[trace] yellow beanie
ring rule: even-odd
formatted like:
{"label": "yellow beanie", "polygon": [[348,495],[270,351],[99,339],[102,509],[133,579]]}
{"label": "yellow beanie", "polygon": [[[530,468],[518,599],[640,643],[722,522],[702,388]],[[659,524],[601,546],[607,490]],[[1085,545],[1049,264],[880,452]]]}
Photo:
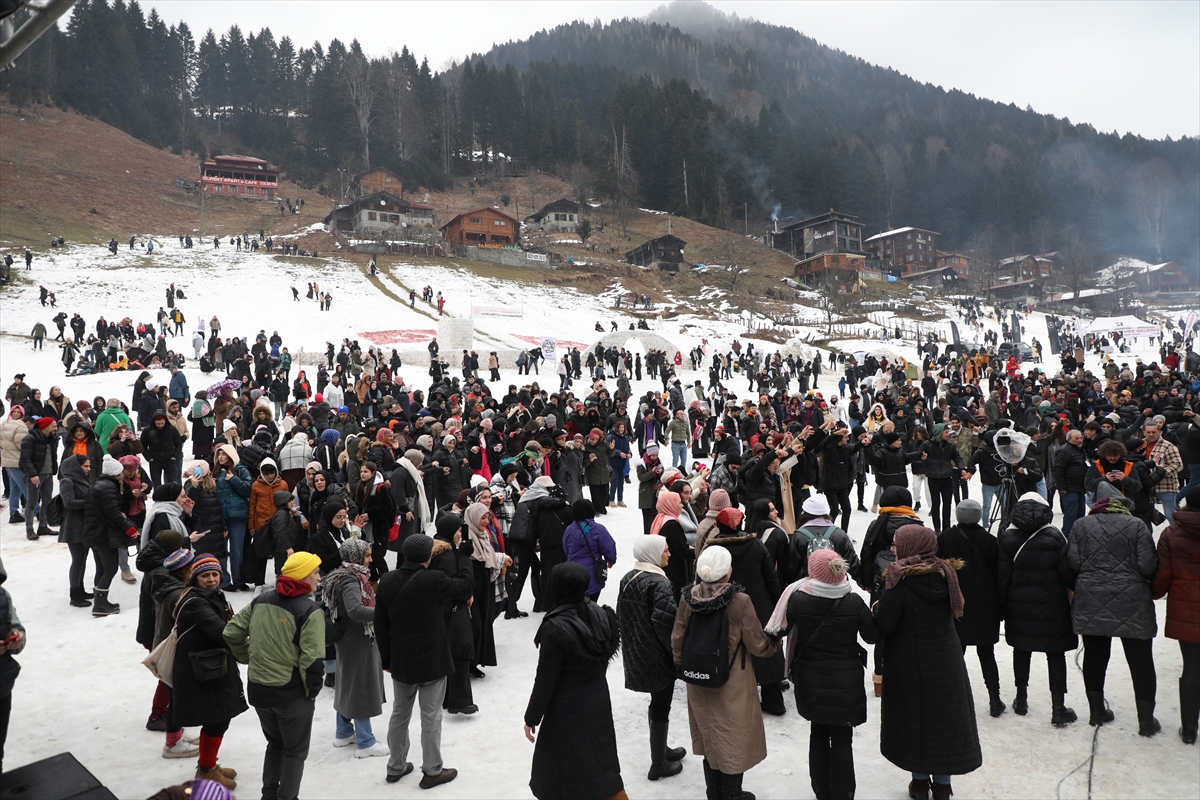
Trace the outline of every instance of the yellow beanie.
{"label": "yellow beanie", "polygon": [[312,553],[306,552],[296,552],[289,556],[283,566],[281,575],[298,580],[303,580],[320,567],[321,563],[320,557]]}

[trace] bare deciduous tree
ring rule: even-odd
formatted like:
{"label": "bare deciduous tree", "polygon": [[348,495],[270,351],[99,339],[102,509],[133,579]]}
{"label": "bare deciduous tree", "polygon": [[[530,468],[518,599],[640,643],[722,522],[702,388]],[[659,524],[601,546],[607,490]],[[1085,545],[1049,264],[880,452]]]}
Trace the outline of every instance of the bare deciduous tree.
{"label": "bare deciduous tree", "polygon": [[347,89],[348,97],[354,112],[363,146],[363,169],[369,169],[371,165],[369,148],[371,127],[375,119],[377,97],[379,92],[378,69],[376,63],[361,55],[348,55],[342,64],[342,77]]}
{"label": "bare deciduous tree", "polygon": [[412,78],[398,54],[392,53],[390,60],[383,62],[383,80],[384,100],[383,105],[388,138],[394,148],[398,159],[404,163],[415,157],[424,133],[419,103],[413,89]]}
{"label": "bare deciduous tree", "polygon": [[1164,219],[1168,203],[1168,196],[1172,177],[1170,168],[1160,159],[1155,159],[1142,165],[1135,171],[1133,185],[1133,194],[1140,222],[1147,238],[1148,243],[1154,250],[1157,263],[1163,263],[1162,250],[1164,235]]}
{"label": "bare deciduous tree", "polygon": [[1062,247],[1063,267],[1062,271],[1064,281],[1074,293],[1075,303],[1079,301],[1079,294],[1085,283],[1094,275],[1094,255],[1092,245],[1081,233],[1078,228],[1072,225],[1065,230]]}

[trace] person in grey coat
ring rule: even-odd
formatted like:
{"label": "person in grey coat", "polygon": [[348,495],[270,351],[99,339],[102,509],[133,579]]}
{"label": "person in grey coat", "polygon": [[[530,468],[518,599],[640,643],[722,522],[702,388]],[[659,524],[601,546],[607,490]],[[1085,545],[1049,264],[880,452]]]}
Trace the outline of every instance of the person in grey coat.
{"label": "person in grey coat", "polygon": [[1158,560],[1152,534],[1144,523],[1131,515],[1130,502],[1113,484],[1101,483],[1096,487],[1096,500],[1088,516],[1076,522],[1069,537],[1068,562],[1076,577],[1072,616],[1074,632],[1082,636],[1085,650],[1083,664],[1084,681],[1091,714],[1090,725],[1101,725],[1116,718],[1104,703],[1104,683],[1113,638],[1120,636],[1131,675],[1137,707],[1140,736],[1152,736],[1162,728],[1153,716],[1156,693],[1156,677],[1152,651],[1157,625],[1150,584],[1157,570]]}
{"label": "person in grey coat", "polygon": [[383,674],[379,653],[374,640],[375,593],[370,584],[371,545],[361,538],[346,539],[339,548],[342,566],[323,578],[319,589],[321,601],[344,632],[335,644],[337,655],[337,679],[335,684],[333,705],[336,713],[336,733],[332,744],[338,748],[356,744],[355,757],[389,756],[388,748],[376,740],[371,727],[371,718],[382,714],[385,697]]}
{"label": "person in grey coat", "polygon": [[[88,607],[92,605],[93,595],[84,591],[84,576],[88,555],[92,548],[84,543],[84,520],[91,488],[90,471],[95,466],[87,456],[69,455],[62,459],[59,472],[59,490],[63,504],[63,518],[59,527],[58,542],[67,544],[71,557],[69,570],[70,604],[75,607]],[[98,557],[94,557],[96,575],[100,574],[102,570]]]}

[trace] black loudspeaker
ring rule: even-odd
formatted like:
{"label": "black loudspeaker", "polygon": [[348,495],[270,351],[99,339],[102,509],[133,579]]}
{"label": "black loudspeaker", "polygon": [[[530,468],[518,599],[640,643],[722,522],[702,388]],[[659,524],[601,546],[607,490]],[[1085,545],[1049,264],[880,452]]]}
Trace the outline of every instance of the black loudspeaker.
{"label": "black loudspeaker", "polygon": [[106,788],[70,753],[63,753],[0,775],[0,800],[117,800],[116,796]]}

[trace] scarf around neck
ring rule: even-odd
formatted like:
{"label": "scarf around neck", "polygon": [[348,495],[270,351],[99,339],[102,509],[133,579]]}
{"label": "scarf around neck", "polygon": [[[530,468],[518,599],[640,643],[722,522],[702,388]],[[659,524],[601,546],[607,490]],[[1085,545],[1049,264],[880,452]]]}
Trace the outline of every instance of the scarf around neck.
{"label": "scarf around neck", "polygon": [[1095,502],[1090,509],[1090,514],[1098,514],[1102,513],[1132,516],[1132,512],[1126,504],[1118,499],[1110,498],[1104,498]]}
{"label": "scarf around neck", "polygon": [[[783,635],[791,628],[787,615],[787,609],[790,598],[795,591],[829,599],[836,599],[846,596],[852,588],[848,576],[840,584],[829,584],[807,577],[792,583],[784,590],[771,615],[764,630],[772,635]],[[788,636],[785,660],[785,674],[789,674],[797,643],[794,636]]]}
{"label": "scarf around neck", "polygon": [[[370,584],[370,570],[362,565],[344,561],[341,566],[323,578],[319,586],[322,602],[329,609],[331,618],[337,621],[340,615],[338,599],[341,593],[343,584],[347,581],[356,581],[359,587],[362,605],[368,608],[374,608],[376,604],[376,595]],[[369,638],[374,639],[374,629],[373,622],[363,622],[364,631]]]}

